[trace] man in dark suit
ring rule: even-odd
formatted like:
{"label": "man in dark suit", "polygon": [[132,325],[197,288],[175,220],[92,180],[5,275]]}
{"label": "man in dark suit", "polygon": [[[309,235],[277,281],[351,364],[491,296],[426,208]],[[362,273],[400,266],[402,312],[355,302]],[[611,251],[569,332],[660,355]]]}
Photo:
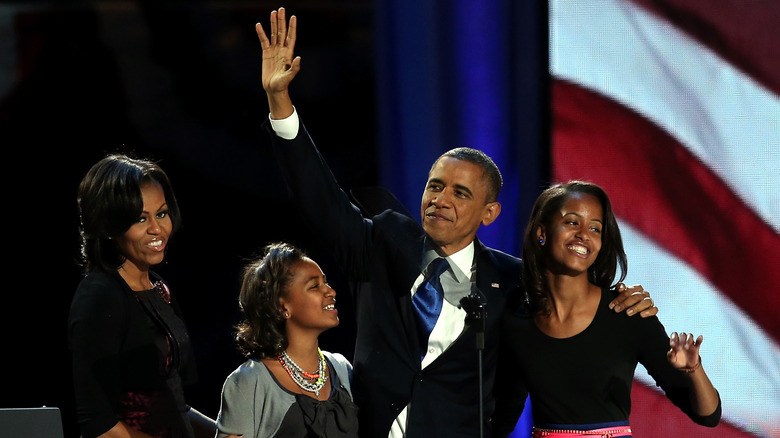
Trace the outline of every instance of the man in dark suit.
{"label": "man in dark suit", "polygon": [[[272,143],[289,190],[309,227],[335,248],[335,257],[351,280],[370,285],[368,290],[357,292],[357,332],[354,359],[353,397],[360,410],[360,435],[364,437],[471,437],[490,434],[489,417],[494,408],[493,387],[500,340],[498,329],[500,316],[508,300],[520,296],[520,259],[484,246],[475,236],[480,226],[492,224],[502,209],[497,197],[501,188],[501,174],[491,159],[479,151],[462,147],[445,153],[432,165],[422,197],[421,224],[407,215],[391,210],[366,218],[341,189],[301,123],[288,93],[288,86],[300,69],[300,58],[293,58],[297,20],[293,15],[287,27],[284,9],[272,13],[269,37],[258,23],[256,27],[263,51],[262,83],[268,97]],[[442,295],[434,315],[430,335],[423,335],[415,298],[420,285],[428,282],[429,263],[440,257],[446,260],[444,273],[438,276]],[[480,328],[465,322],[467,314],[459,302],[476,287],[487,311]],[[646,295],[624,293],[617,302],[624,308],[643,300]],[[483,367],[480,371],[477,342],[484,338]],[[641,302],[633,311],[652,308],[651,302]]]}

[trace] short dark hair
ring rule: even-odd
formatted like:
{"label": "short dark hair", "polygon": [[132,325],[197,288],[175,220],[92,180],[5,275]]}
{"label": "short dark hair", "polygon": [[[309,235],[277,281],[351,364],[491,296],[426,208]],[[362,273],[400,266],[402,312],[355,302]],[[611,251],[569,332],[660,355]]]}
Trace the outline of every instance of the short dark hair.
{"label": "short dark hair", "polygon": [[243,269],[241,289],[239,295],[239,305],[242,315],[242,321],[236,325],[235,339],[239,350],[245,357],[259,359],[276,356],[287,348],[288,340],[285,323],[279,298],[287,296],[289,286],[293,278],[292,268],[298,262],[308,257],[303,251],[287,243],[280,242],[270,244],[264,247],[262,256],[248,263]]}
{"label": "short dark hair", "polygon": [[181,220],[179,208],[168,176],[159,165],[149,160],[133,158],[123,154],[110,154],[93,165],[81,181],[78,189],[77,202],[80,219],[80,227],[81,247],[80,262],[86,274],[96,269],[107,271],[117,270],[126,260],[115,239],[125,233],[138,219],[143,209],[142,186],[149,183],[157,183],[162,187],[172,224],[172,234],[179,228]]}
{"label": "short dark hair", "polygon": [[486,202],[493,202],[497,201],[503,184],[502,176],[499,169],[492,159],[485,153],[476,149],[465,147],[458,147],[450,150],[441,155],[434,163],[431,169],[431,171],[438,161],[445,157],[449,157],[479,165],[483,170],[483,177],[486,183],[487,190],[486,197]]}
{"label": "short dark hair", "polygon": [[621,273],[618,282],[624,281],[627,271],[627,260],[619,228],[607,194],[601,187],[593,183],[575,180],[554,185],[543,191],[534,204],[525,232],[522,252],[523,282],[529,299],[531,310],[534,314],[541,313],[549,313],[551,309],[550,297],[544,273],[546,269],[542,252],[542,247],[537,240],[536,232],[539,227],[549,225],[554,212],[558,211],[571,196],[578,193],[591,194],[599,200],[603,211],[602,246],[596,260],[588,270],[588,278],[590,282],[602,288],[612,287],[619,265]]}

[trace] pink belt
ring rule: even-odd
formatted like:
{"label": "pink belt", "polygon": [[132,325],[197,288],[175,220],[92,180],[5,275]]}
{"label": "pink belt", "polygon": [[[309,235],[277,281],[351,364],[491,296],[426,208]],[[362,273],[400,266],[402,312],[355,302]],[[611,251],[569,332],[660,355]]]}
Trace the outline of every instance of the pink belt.
{"label": "pink belt", "polygon": [[564,438],[588,436],[593,436],[605,438],[618,437],[631,437],[632,433],[631,428],[627,426],[622,427],[612,427],[588,430],[575,430],[553,429],[533,428],[532,438]]}

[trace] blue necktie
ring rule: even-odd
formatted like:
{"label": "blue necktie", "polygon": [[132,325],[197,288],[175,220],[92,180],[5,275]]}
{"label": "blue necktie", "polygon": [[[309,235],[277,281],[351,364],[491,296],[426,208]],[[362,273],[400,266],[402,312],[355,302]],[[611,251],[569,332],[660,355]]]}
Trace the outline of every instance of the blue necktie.
{"label": "blue necktie", "polygon": [[421,360],[424,358],[428,343],[428,339],[441,311],[443,302],[443,290],[440,280],[440,275],[449,268],[449,264],[446,259],[440,257],[433,260],[428,267],[429,274],[418,287],[412,299],[412,304],[416,312],[416,316],[421,352]]}

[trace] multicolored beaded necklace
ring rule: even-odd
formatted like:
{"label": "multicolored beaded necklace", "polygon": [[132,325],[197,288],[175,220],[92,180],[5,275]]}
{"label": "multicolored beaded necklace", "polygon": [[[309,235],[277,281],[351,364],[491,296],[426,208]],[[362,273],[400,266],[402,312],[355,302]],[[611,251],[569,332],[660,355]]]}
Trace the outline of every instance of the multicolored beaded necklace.
{"label": "multicolored beaded necklace", "polygon": [[326,362],[324,356],[318,347],[319,364],[316,372],[310,373],[305,371],[290,358],[286,351],[282,352],[277,358],[283,367],[298,386],[305,391],[315,393],[319,398],[319,392],[323,387],[328,378],[326,374]]}

